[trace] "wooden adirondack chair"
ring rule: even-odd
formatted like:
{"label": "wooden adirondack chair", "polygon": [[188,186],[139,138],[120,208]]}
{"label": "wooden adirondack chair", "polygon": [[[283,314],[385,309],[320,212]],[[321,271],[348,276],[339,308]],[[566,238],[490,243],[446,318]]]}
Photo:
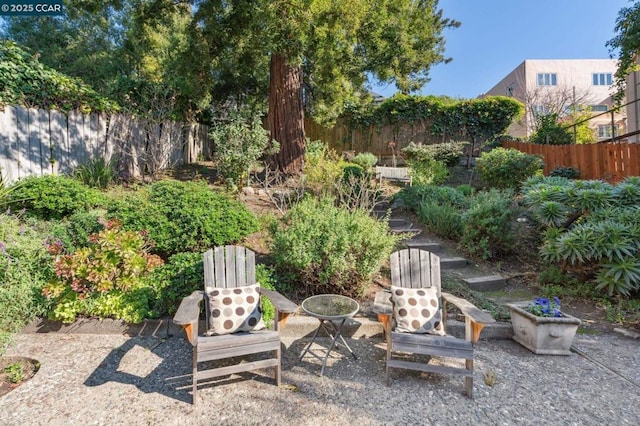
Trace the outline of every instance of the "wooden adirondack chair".
{"label": "wooden adirondack chair", "polygon": [[[396,297],[395,308],[392,293],[388,291],[377,292],[374,304],[374,309],[383,325],[387,345],[386,382],[389,386],[390,378],[390,369],[397,368],[436,373],[461,375],[465,377],[465,390],[468,397],[473,398],[473,372],[474,350],[484,325],[496,321],[487,313],[482,311],[467,301],[441,291],[440,266],[439,257],[427,251],[416,249],[405,249],[392,253],[390,257],[392,288],[399,287],[403,289],[432,289],[428,293],[435,294],[439,302],[435,308],[440,310],[441,319],[437,318],[434,324],[442,335],[407,332],[397,332],[398,316],[404,314],[397,306],[405,302]],[[466,326],[465,339],[461,339],[445,334],[446,302],[454,304],[464,314]],[[440,366],[394,358],[396,352],[458,358],[465,359],[465,368]],[[417,293],[412,290],[404,293]],[[423,299],[418,302],[426,303]]]}
{"label": "wooden adirondack chair", "polygon": [[[297,311],[298,306],[275,291],[262,288],[257,289],[260,295],[268,297],[276,309],[273,330],[248,331],[217,335],[207,335],[199,332],[198,328],[199,322],[200,304],[204,299],[207,330],[211,330],[211,312],[209,296],[218,289],[236,289],[255,284],[255,253],[247,248],[236,246],[226,246],[208,250],[204,255],[204,291],[197,291],[183,299],[172,321],[184,328],[189,342],[193,347],[193,404],[197,402],[197,382],[201,380],[258,369],[274,367],[276,384],[280,386],[281,376],[281,350],[280,331],[289,315]],[[199,370],[200,363],[245,355],[274,351],[270,358],[257,361],[243,362],[228,366],[216,367],[206,370]]]}

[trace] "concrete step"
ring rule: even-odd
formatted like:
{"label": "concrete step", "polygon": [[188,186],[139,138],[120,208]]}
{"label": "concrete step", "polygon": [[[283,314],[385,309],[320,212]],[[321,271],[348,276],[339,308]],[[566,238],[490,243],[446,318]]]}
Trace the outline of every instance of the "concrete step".
{"label": "concrete step", "polygon": [[439,243],[431,242],[418,242],[409,240],[404,243],[408,248],[419,249],[429,251],[433,253],[438,253],[442,251],[443,247]]}
{"label": "concrete step", "polygon": [[500,275],[488,275],[490,276],[485,276],[465,278],[463,280],[471,289],[479,291],[497,291],[502,289],[506,286],[506,282],[505,278]]}
{"label": "concrete step", "polygon": [[451,257],[447,258],[441,257],[440,260],[440,265],[442,269],[455,269],[464,268],[468,266],[470,262],[466,258],[460,257]]}

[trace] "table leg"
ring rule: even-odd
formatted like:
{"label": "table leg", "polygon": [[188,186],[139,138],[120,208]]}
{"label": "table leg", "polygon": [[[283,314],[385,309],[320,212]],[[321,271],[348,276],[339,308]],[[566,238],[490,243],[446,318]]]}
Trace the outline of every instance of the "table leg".
{"label": "table leg", "polygon": [[[323,376],[327,361],[333,348],[338,346],[338,340],[339,338],[348,350],[354,359],[358,359],[353,351],[346,342],[342,335],[342,328],[347,319],[343,319],[337,324],[332,321],[320,319],[320,323],[318,327],[315,331],[310,342],[300,356],[300,361],[308,353],[313,356],[322,361],[322,367],[319,375]],[[331,343],[324,357],[320,356],[311,350],[311,347],[319,333],[320,329],[323,329],[327,336],[332,338]]]}

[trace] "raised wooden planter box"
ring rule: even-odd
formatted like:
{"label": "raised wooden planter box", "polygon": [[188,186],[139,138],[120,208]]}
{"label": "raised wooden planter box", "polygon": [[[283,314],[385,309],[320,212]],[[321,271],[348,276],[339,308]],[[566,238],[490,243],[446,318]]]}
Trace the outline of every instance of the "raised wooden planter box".
{"label": "raised wooden planter box", "polygon": [[577,318],[564,313],[562,317],[540,317],[532,314],[523,309],[528,303],[506,304],[511,312],[511,320],[514,334],[513,339],[520,344],[536,354],[557,355],[570,355],[570,348],[577,329],[581,321]]}

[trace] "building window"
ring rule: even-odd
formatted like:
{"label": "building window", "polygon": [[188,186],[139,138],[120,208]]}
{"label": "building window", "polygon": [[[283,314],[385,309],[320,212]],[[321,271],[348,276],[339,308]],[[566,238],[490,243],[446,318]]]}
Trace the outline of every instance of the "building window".
{"label": "building window", "polygon": [[557,84],[557,74],[555,73],[538,73],[537,76],[537,82],[538,86],[556,86]]}
{"label": "building window", "polygon": [[[598,125],[598,138],[611,138],[612,136],[612,127],[609,123],[609,125]],[[614,136],[618,136],[618,126],[614,126]]]}
{"label": "building window", "polygon": [[611,86],[613,83],[612,77],[612,73],[593,73],[592,76],[592,81],[593,85],[607,86]]}
{"label": "building window", "polygon": [[600,105],[591,105],[591,111],[596,112],[604,112],[608,111],[608,105],[602,104],[598,104]]}
{"label": "building window", "polygon": [[540,116],[547,115],[551,112],[550,111],[549,107],[546,105],[534,105],[533,107],[533,111],[535,116]]}

